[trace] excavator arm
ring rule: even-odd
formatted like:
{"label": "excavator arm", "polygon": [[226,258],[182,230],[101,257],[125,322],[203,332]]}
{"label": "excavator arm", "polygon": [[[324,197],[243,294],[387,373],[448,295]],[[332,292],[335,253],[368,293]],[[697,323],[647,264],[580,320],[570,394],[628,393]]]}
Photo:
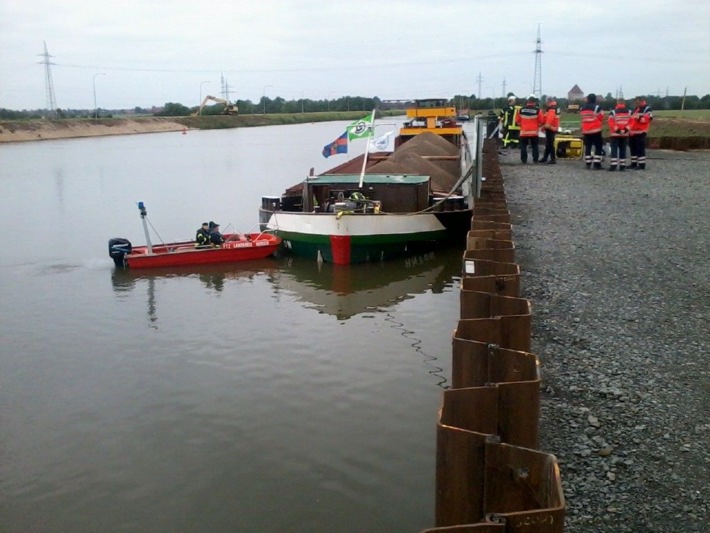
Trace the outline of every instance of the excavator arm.
{"label": "excavator arm", "polygon": [[226,100],[211,95],[207,95],[204,99],[200,105],[198,111],[193,115],[201,115],[203,109],[210,101],[224,105],[223,114],[230,115],[234,115],[238,114],[238,108],[236,104],[231,104]]}

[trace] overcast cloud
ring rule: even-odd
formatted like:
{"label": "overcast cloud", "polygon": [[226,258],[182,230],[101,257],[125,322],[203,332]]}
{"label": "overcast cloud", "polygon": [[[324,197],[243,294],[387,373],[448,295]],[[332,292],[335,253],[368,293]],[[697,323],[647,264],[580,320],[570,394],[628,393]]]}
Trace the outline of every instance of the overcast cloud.
{"label": "overcast cloud", "polygon": [[58,108],[93,109],[95,85],[98,107],[111,109],[154,106],[173,101],[195,107],[202,94],[220,95],[220,77],[223,73],[232,91],[230,99],[286,98],[333,99],[344,95],[400,99],[480,94],[484,97],[503,95],[503,90],[525,96],[533,90],[536,40],[539,23],[542,37],[542,93],[564,97],[575,83],[586,93],[615,93],[620,87],[627,99],[639,94],[681,95],[687,86],[688,95],[710,95],[710,3],[706,0],[587,1],[399,0],[316,1],[306,0],[242,0],[202,2],[178,0],[61,0],[0,0],[0,108],[33,109],[46,107],[43,41],[49,49],[56,102]]}

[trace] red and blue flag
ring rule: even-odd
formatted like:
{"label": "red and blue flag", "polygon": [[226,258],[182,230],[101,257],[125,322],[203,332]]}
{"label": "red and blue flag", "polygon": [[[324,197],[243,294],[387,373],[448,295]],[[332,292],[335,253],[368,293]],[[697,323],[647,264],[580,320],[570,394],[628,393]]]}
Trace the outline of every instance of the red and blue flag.
{"label": "red and blue flag", "polygon": [[336,154],[347,153],[348,137],[347,131],[346,131],[334,141],[323,147],[322,155],[326,158]]}

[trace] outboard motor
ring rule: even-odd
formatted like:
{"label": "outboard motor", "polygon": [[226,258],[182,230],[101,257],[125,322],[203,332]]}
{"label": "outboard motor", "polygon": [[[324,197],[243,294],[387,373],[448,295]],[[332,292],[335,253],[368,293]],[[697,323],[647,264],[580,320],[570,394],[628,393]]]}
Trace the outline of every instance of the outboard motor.
{"label": "outboard motor", "polygon": [[110,257],[114,260],[116,267],[121,268],[126,268],[125,256],[132,252],[132,245],[130,241],[124,238],[113,238],[108,241],[108,248]]}

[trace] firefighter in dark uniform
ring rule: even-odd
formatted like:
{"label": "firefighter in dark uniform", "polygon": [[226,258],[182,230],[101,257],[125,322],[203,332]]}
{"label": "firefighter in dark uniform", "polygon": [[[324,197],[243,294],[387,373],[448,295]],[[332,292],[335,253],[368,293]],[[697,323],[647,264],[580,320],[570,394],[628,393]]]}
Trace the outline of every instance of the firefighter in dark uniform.
{"label": "firefighter in dark uniform", "polygon": [[195,241],[196,239],[196,246],[206,246],[210,244],[209,230],[209,226],[208,222],[203,222],[201,226],[197,231]]}
{"label": "firefighter in dark uniform", "polygon": [[210,220],[209,225],[209,240],[210,244],[216,247],[220,247],[224,243],[224,239],[223,235],[219,232],[220,225]]}
{"label": "firefighter in dark uniform", "polygon": [[519,142],[520,127],[517,123],[517,116],[522,106],[516,104],[516,98],[512,93],[508,97],[507,105],[501,112],[499,117],[500,121],[501,130],[503,134],[503,148],[518,148]]}

